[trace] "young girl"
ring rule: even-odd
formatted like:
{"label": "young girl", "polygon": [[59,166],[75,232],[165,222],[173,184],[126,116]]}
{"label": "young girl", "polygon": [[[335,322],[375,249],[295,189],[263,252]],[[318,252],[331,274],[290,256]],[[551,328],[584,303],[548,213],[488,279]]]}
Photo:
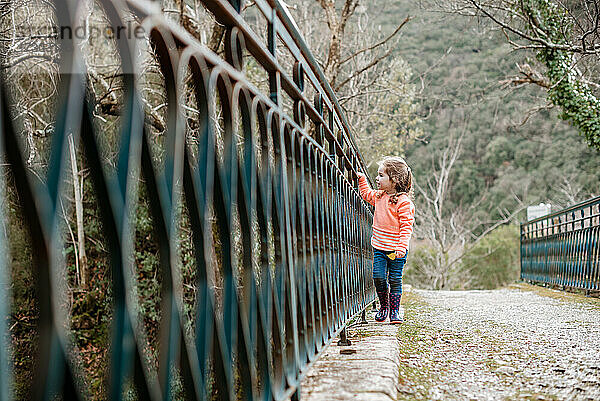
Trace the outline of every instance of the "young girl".
{"label": "young girl", "polygon": [[404,160],[398,157],[385,157],[379,164],[378,174],[376,180],[378,190],[371,189],[364,174],[359,173],[359,190],[361,197],[375,207],[371,243],[374,249],[373,274],[374,282],[381,306],[374,319],[379,322],[385,321],[389,311],[390,323],[402,323],[402,317],[398,315],[402,291],[402,274],[407,255],[414,219],[414,206],[410,198],[412,187],[412,174],[410,168]]}

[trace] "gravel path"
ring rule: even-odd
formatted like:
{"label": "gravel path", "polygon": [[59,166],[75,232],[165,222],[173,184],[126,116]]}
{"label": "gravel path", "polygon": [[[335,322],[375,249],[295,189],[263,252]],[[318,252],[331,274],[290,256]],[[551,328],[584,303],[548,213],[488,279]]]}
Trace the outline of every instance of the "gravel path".
{"label": "gravel path", "polygon": [[600,300],[535,287],[522,284],[506,289],[487,291],[425,291],[413,289],[407,296],[404,305],[406,312],[405,321],[400,330],[400,373],[398,395],[400,400],[424,399],[439,400],[600,400]]}

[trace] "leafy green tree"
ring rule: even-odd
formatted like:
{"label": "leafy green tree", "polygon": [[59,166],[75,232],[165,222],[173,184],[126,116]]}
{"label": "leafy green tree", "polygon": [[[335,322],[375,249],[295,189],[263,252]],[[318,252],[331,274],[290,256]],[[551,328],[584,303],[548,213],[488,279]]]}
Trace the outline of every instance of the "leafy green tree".
{"label": "leafy green tree", "polygon": [[483,289],[492,289],[497,288],[518,280],[520,271],[519,262],[519,226],[515,224],[508,224],[500,227],[488,234],[479,242],[470,249],[463,258],[461,262],[459,275],[466,278],[463,285],[466,288]]}

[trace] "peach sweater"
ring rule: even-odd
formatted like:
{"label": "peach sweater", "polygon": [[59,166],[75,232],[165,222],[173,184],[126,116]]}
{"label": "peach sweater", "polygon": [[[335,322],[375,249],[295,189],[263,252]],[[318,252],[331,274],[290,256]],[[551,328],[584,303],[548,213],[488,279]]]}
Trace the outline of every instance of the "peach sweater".
{"label": "peach sweater", "polygon": [[359,179],[359,191],[362,198],[375,207],[373,226],[373,232],[371,243],[374,248],[384,251],[399,251],[402,253],[408,252],[409,243],[413,228],[415,207],[407,194],[400,195],[396,204],[389,203],[390,195],[382,190],[375,190],[371,189],[365,177],[361,176]]}

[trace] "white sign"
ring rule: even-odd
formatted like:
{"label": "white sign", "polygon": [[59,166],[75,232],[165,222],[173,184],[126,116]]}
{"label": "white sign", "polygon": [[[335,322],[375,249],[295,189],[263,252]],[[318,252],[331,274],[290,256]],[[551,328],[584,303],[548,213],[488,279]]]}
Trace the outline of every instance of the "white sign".
{"label": "white sign", "polygon": [[529,206],[527,209],[527,219],[528,221],[547,215],[551,213],[551,204],[547,204],[541,203],[539,205],[535,206]]}

